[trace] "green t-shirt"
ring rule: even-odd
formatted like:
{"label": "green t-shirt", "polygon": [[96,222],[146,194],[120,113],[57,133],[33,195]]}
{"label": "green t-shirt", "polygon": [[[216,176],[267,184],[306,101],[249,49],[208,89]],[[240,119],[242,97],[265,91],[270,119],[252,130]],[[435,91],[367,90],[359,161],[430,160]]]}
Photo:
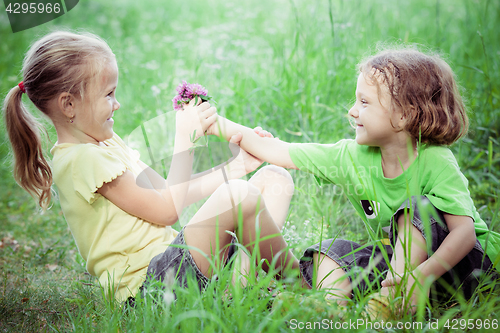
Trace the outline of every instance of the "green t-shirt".
{"label": "green t-shirt", "polygon": [[434,207],[449,214],[470,216],[474,221],[477,238],[489,257],[496,266],[498,253],[500,253],[500,234],[490,231],[487,225],[480,217],[471,198],[466,177],[462,174],[453,153],[448,148],[441,146],[426,145],[419,149],[418,158],[399,176],[393,179],[384,177],[381,162],[380,148],[360,145],[353,140],[342,140],[335,144],[291,144],[289,151],[292,160],[299,169],[314,174],[320,183],[331,183],[339,187],[335,192],[345,194],[364,221],[370,234],[377,238],[383,236],[382,228],[389,226],[391,217],[404,201],[413,196],[426,196]]}

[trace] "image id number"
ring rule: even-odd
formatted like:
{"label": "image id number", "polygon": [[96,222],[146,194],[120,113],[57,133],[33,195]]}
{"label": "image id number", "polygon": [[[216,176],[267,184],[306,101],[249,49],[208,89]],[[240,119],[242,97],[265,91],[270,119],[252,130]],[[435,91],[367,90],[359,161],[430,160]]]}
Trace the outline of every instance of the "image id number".
{"label": "image id number", "polygon": [[39,13],[58,13],[61,11],[61,7],[60,3],[51,4],[51,3],[44,4],[44,3],[10,3],[5,10],[10,14],[19,14],[32,13],[30,14]]}
{"label": "image id number", "polygon": [[448,319],[444,325],[445,328],[453,330],[460,329],[464,330],[467,329],[471,330],[484,328],[485,329],[498,329],[499,325],[498,323],[498,319],[467,319],[469,320],[463,319]]}

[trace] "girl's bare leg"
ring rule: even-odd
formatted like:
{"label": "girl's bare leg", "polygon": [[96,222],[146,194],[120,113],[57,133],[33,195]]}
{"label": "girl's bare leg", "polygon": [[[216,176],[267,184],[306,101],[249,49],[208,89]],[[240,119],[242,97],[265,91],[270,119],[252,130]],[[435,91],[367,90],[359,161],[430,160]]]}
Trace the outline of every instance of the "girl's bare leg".
{"label": "girl's bare leg", "polygon": [[[428,255],[426,247],[426,242],[421,233],[411,222],[408,214],[401,214],[398,219],[397,223],[398,227],[398,234],[392,258],[390,263],[393,270],[388,273],[388,277],[398,276],[403,277],[406,272],[410,273],[419,265],[427,259]],[[384,287],[380,289],[382,295],[394,297],[395,287]],[[416,305],[417,298],[413,296],[412,305]],[[417,295],[419,286],[416,286],[415,295]]]}
{"label": "girl's bare leg", "polygon": [[[413,226],[408,217],[401,215],[398,220],[398,236],[393,255],[391,259],[391,266],[395,275],[403,276],[406,270],[412,270],[427,259],[426,243],[420,231]],[[328,291],[329,295],[328,298],[338,299],[338,304],[346,304],[345,299],[351,296],[352,286],[345,273],[335,261],[321,254],[314,254],[314,263],[317,268],[317,286],[321,289]],[[387,296],[394,291],[394,287],[385,288],[381,288],[381,294]]]}
{"label": "girl's bare leg", "polygon": [[394,251],[394,253],[391,259],[391,266],[396,274],[403,275],[406,269],[414,269],[428,258],[426,247],[426,242],[421,233],[409,220],[408,215],[405,219],[405,214],[401,214],[399,217],[397,222],[398,226],[398,234]]}
{"label": "girl's bare leg", "polygon": [[[258,188],[249,182],[241,180],[232,180],[219,187],[193,217],[185,228],[185,239],[187,245],[195,247],[197,249],[190,249],[190,253],[201,272],[210,277],[213,273],[210,260],[222,262],[226,259],[227,246],[231,241],[231,235],[225,231],[235,232],[242,244],[252,253],[259,232],[260,239],[273,234],[277,236],[263,240],[259,240],[258,245],[261,258],[266,259],[270,264],[276,256],[278,258],[276,267],[279,271],[278,274],[282,274],[286,268],[298,268],[298,261],[290,251],[286,249],[287,245],[280,233],[280,230],[276,224]],[[242,216],[242,221],[238,221],[238,211]],[[263,268],[268,271],[268,266],[264,263]]]}
{"label": "girl's bare leg", "polygon": [[273,165],[269,165],[260,169],[249,181],[252,184],[257,187],[260,191],[268,209],[274,221],[281,230],[288,214],[291,199],[294,193],[294,185],[293,180],[289,172],[282,168]]}
{"label": "girl's bare leg", "polygon": [[[285,169],[273,165],[269,165],[260,169],[249,181],[259,189],[265,202],[269,212],[279,229],[282,229],[289,211],[290,202],[294,192],[294,185],[293,180],[289,173]],[[234,284],[238,279],[243,288],[247,285],[247,277],[250,272],[251,258],[243,251],[238,251],[236,261],[235,272],[233,279]]]}
{"label": "girl's bare leg", "polygon": [[347,305],[347,300],[350,296],[352,291],[352,286],[350,281],[341,267],[332,259],[320,253],[315,253],[313,256],[314,269],[317,269],[316,278],[316,282],[317,288],[321,289],[327,292],[327,299],[337,300],[339,305]]}

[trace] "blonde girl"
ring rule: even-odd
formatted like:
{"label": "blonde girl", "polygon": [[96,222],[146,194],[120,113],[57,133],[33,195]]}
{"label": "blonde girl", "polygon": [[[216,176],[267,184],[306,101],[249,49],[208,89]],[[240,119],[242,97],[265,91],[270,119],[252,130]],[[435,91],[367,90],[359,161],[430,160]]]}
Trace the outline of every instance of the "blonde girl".
{"label": "blonde girl", "polygon": [[[433,299],[444,301],[458,293],[470,299],[482,273],[491,272],[500,252],[500,234],[491,231],[475,209],[468,188],[468,182],[460,170],[456,160],[448,146],[466,134],[468,126],[466,110],[458,90],[452,70],[440,57],[410,50],[388,50],[369,58],[360,65],[355,97],[356,101],[348,113],[356,130],[356,139],[342,140],[333,144],[292,144],[278,140],[260,137],[251,130],[221,117],[217,119],[223,133],[214,133],[229,138],[237,134],[243,149],[263,160],[283,167],[307,171],[314,174],[325,183],[334,183],[342,189],[365,224],[373,242],[368,246],[341,239],[330,239],[307,249],[301,261],[301,272],[308,285],[324,289],[328,296],[343,304],[351,297],[381,288],[381,296],[374,296],[367,311],[375,318],[380,314],[386,319],[390,314],[387,307],[404,294],[406,309],[414,310],[420,299],[427,300],[431,285]],[[376,240],[390,238],[390,246]]]}
{"label": "blonde girl", "polygon": [[[293,190],[293,183],[288,173],[279,167],[266,167],[257,172],[248,182],[238,179],[263,163],[241,150],[241,157],[224,166],[227,178],[226,182],[221,173],[210,173],[202,177],[192,177],[193,156],[191,135],[195,130],[199,136],[217,120],[216,109],[207,103],[196,105],[192,102],[176,114],[176,134],[172,163],[166,180],[144,164],[136,152],[130,149],[113,130],[114,118],[120,118],[120,104],[117,99],[118,69],[115,56],[105,41],[94,35],[65,32],[55,32],[45,36],[32,45],[25,57],[22,70],[23,81],[8,92],[3,109],[8,133],[15,159],[14,176],[19,185],[35,197],[39,205],[45,209],[50,205],[52,182],[56,184],[64,215],[89,273],[97,277],[102,285],[120,302],[136,295],[148,276],[162,280],[168,270],[175,272],[177,281],[185,286],[188,274],[195,278],[200,288],[204,287],[214,273],[214,262],[225,262],[228,258],[228,246],[233,240],[229,232],[236,233],[241,243],[251,251],[257,246],[265,263],[277,262],[277,275],[283,274],[285,268],[298,268],[298,262],[287,248],[279,229],[286,217]],[[53,157],[51,165],[44,156],[37,122],[24,105],[22,98],[24,94],[53,124],[57,133],[57,141],[51,151]],[[211,196],[179,233],[171,228],[184,207],[207,196]],[[137,178],[140,173],[147,175],[139,182]],[[276,186],[284,189],[279,194]],[[258,234],[263,240],[256,242]],[[230,141],[237,144],[238,140],[234,138]]]}

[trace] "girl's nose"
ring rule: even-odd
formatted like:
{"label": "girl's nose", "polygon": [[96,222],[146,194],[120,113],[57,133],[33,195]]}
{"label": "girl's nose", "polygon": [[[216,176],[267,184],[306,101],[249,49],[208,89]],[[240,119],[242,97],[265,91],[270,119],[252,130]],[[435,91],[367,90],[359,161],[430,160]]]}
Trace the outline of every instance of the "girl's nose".
{"label": "girl's nose", "polygon": [[358,112],[354,104],[348,112],[348,115],[354,118],[357,118],[358,116]]}
{"label": "girl's nose", "polygon": [[114,109],[115,111],[119,109],[121,105],[120,104],[116,99],[115,102],[113,106],[114,106]]}

